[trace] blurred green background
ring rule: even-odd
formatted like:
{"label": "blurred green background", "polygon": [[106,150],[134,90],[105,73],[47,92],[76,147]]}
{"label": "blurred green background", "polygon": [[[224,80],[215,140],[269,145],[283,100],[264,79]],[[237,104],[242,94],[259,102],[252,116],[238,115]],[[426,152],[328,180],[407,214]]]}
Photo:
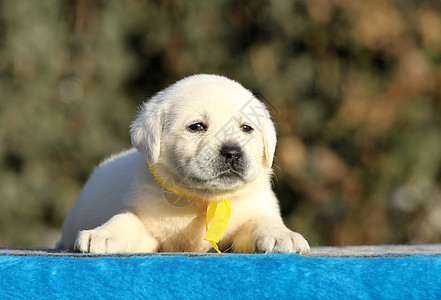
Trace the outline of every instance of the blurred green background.
{"label": "blurred green background", "polygon": [[343,0],[275,1],[128,1],[106,0],[61,1],[1,0],[0,5],[0,247],[54,247],[64,216],[75,200],[93,168],[106,156],[130,147],[128,128],[140,104],[154,93],[185,76],[197,73],[223,74],[262,94],[273,109],[273,117],[278,129],[279,142],[276,154],[274,184],[287,225],[305,235],[312,245],[345,245],[399,243],[440,243],[441,239],[441,7],[440,1],[347,1]]}

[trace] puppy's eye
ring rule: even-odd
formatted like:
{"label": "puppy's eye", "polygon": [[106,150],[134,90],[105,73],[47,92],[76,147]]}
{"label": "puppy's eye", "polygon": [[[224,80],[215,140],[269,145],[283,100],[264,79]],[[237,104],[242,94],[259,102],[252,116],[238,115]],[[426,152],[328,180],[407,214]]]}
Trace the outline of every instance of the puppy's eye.
{"label": "puppy's eye", "polygon": [[245,124],[240,127],[240,128],[242,132],[250,133],[254,130],[251,126],[247,125],[245,125]]}
{"label": "puppy's eye", "polygon": [[205,124],[201,123],[196,123],[194,124],[193,124],[187,127],[191,130],[194,131],[203,131],[207,129],[207,126]]}

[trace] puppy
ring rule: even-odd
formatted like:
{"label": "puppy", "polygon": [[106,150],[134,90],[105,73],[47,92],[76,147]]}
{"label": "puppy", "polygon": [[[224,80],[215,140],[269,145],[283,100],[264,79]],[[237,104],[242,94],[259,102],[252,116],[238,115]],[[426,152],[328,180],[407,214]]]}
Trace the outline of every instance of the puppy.
{"label": "puppy", "polygon": [[99,165],[85,185],[78,199],[68,214],[63,225],[59,248],[74,249],[81,252],[104,253],[187,252],[208,252],[213,250],[209,242],[205,241],[207,206],[209,202],[229,199],[231,206],[231,217],[218,245],[219,249],[245,253],[260,252],[269,252],[309,254],[309,245],[301,235],[288,229],[283,223],[277,201],[270,184],[271,169],[276,143],[276,133],[266,107],[240,84],[222,76],[204,74],[191,76],[180,81],[153,96],[141,109],[130,130],[132,143],[134,148],[111,157]]}

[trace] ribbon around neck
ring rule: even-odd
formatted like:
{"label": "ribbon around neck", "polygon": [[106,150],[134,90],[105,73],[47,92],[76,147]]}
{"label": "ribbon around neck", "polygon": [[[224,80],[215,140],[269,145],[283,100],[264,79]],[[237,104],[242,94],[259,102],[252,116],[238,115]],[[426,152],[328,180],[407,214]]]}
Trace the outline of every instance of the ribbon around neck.
{"label": "ribbon around neck", "polygon": [[207,209],[206,224],[206,234],[204,239],[207,240],[218,253],[221,253],[216,243],[219,241],[227,226],[230,218],[231,212],[230,200],[226,199],[220,202],[216,201],[210,201]]}
{"label": "ribbon around neck", "polygon": [[[231,214],[231,208],[230,203],[228,199],[225,199],[221,201],[210,201],[207,208],[206,219],[206,232],[204,240],[208,241],[215,250],[219,253],[221,253],[216,243],[218,243],[228,224]],[[145,159],[146,166],[153,178],[164,188],[173,193],[191,198],[198,198],[197,196],[189,195],[181,192],[173,188],[166,185],[154,172],[151,167]]]}

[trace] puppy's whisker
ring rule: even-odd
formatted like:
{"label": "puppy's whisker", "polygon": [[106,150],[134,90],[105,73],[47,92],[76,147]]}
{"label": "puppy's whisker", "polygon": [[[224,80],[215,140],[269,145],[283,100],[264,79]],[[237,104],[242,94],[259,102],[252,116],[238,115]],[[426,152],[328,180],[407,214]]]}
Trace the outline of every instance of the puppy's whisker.
{"label": "puppy's whisker", "polygon": [[190,164],[188,163],[185,163],[181,164],[177,166],[173,169],[171,169],[172,174],[173,173],[179,169],[185,166],[187,166]]}
{"label": "puppy's whisker", "polygon": [[281,169],[278,165],[274,164],[273,165],[272,167],[275,169],[279,169],[277,170],[281,171]]}
{"label": "puppy's whisker", "polygon": [[[279,181],[277,175],[278,174],[273,173],[273,177],[271,178],[274,178],[277,183]],[[270,180],[273,182],[273,179]]]}
{"label": "puppy's whisker", "polygon": [[204,198],[206,199],[208,194],[208,190],[206,190],[205,193]]}
{"label": "puppy's whisker", "polygon": [[225,253],[226,251],[227,253],[231,251],[233,247],[233,245],[230,245],[229,247],[225,249]]}

